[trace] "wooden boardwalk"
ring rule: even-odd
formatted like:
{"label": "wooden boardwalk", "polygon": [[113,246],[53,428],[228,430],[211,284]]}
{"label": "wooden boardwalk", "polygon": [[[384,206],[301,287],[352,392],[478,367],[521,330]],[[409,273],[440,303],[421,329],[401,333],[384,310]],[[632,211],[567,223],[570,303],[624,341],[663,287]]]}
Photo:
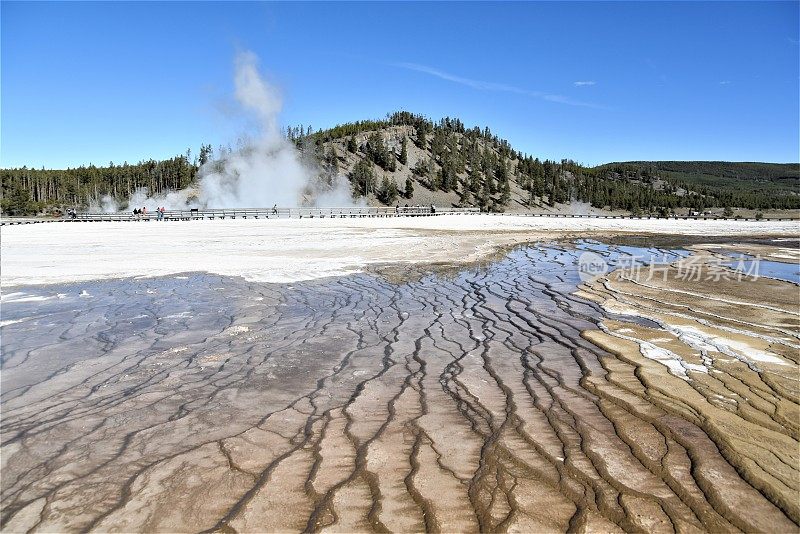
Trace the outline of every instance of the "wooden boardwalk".
{"label": "wooden boardwalk", "polygon": [[[130,212],[106,213],[78,213],[74,219],[66,217],[53,218],[33,217],[3,217],[0,221],[0,225],[33,224],[55,222],[81,222],[126,221],[138,222],[155,221],[174,221],[234,219],[340,218],[413,217],[424,217],[448,214],[474,215],[481,214],[478,208],[444,208],[436,207],[434,211],[429,207],[344,207],[340,208],[253,208],[168,210],[161,218],[155,212],[144,215],[135,215]],[[664,217],[650,216],[597,215],[556,213],[483,213],[488,216],[515,216],[553,218],[647,219],[656,219]],[[725,218],[712,216],[677,216],[666,219],[699,220],[719,220]],[[775,221],[790,221],[794,218],[781,218],[761,219]],[[755,221],[755,218],[739,218],[731,220],[748,221]]]}
{"label": "wooden boardwalk", "polygon": [[435,216],[445,214],[461,214],[480,213],[478,208],[437,208],[433,210],[429,207],[343,207],[341,208],[255,208],[168,210],[160,218],[156,212],[136,216],[130,212],[104,213],[79,212],[74,219],[67,216],[56,218],[26,217],[4,218],[0,221],[1,225],[30,224],[52,222],[89,222],[112,221],[177,221],[227,219],[276,219],[299,218],[355,218]]}

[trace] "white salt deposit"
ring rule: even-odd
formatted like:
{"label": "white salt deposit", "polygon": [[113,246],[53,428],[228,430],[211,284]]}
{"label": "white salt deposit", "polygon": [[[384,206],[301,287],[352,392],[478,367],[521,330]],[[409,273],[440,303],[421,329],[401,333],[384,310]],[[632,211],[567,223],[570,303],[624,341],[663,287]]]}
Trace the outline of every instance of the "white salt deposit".
{"label": "white salt deposit", "polygon": [[532,239],[591,233],[602,236],[614,233],[708,235],[797,235],[800,227],[795,221],[712,221],[639,219],[564,218],[476,215],[444,215],[424,218],[306,219],[255,220],[249,219],[172,222],[114,222],[17,225],[2,227],[2,286],[72,282],[111,278],[175,275],[195,271],[243,277],[251,281],[286,282],[361,272],[369,264],[476,260],[493,252],[497,246]]}
{"label": "white salt deposit", "polygon": [[55,298],[54,296],[40,296],[32,295],[21,292],[12,292],[14,293],[3,294],[0,298],[0,302],[7,304],[12,303],[35,302],[43,301],[48,300]]}
{"label": "white salt deposit", "polygon": [[639,345],[640,354],[649,359],[657,362],[666,367],[671,374],[689,382],[690,378],[686,371],[692,371],[704,373],[708,373],[708,369],[704,365],[694,364],[685,360],[679,355],[669,350],[647,341],[631,336],[620,333],[623,329],[612,331],[606,327],[603,323],[599,324],[600,329],[610,335],[633,342]]}

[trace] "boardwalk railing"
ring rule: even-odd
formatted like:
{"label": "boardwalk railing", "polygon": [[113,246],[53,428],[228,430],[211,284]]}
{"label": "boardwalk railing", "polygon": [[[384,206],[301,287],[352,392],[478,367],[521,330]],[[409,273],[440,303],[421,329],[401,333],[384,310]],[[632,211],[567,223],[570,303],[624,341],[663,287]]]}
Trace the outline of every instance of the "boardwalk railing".
{"label": "boardwalk railing", "polygon": [[[427,216],[445,214],[479,213],[479,208],[442,208],[418,207],[362,207],[318,208],[247,208],[211,209],[168,210],[163,215],[163,220],[186,220],[250,218],[255,219],[298,218],[351,218],[370,217]],[[79,221],[114,221],[137,220],[160,220],[159,214],[155,212],[138,215],[128,212],[118,213],[79,213],[74,220]]]}
{"label": "boardwalk railing", "polygon": [[[478,208],[451,208],[423,206],[412,206],[408,207],[339,207],[327,208],[248,208],[168,210],[161,217],[155,212],[139,215],[129,212],[107,213],[77,213],[74,219],[69,217],[57,218],[13,218],[3,217],[0,221],[2,225],[66,221],[72,222],[123,221],[156,221],[161,220],[174,221],[226,219],[333,218],[417,217],[450,214],[482,214]],[[565,213],[482,213],[488,216],[518,216],[548,218],[656,219],[691,220],[724,220],[724,217],[708,215],[693,215],[662,217],[654,216],[569,214]],[[763,221],[800,221],[796,218],[764,218]],[[740,217],[729,220],[753,221],[757,219]]]}

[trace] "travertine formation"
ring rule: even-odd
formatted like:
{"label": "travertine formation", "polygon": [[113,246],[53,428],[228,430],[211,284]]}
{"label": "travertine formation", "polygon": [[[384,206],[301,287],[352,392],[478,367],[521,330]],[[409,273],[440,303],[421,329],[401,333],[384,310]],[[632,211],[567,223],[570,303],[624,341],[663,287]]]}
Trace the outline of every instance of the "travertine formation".
{"label": "travertine formation", "polygon": [[773,221],[629,219],[533,217],[475,214],[426,217],[357,218],[251,219],[169,222],[110,222],[19,225],[2,227],[1,287],[90,281],[114,278],[167,276],[189,271],[200,271],[226,276],[239,276],[251,281],[282,283],[359,273],[379,263],[413,265],[457,262],[466,265],[492,257],[499,248],[549,239],[644,234],[700,237],[769,235],[779,239],[795,239],[800,232],[800,220]]}
{"label": "travertine formation", "polygon": [[[637,277],[620,269],[580,287],[579,256],[588,248],[618,268],[622,249],[585,244],[527,246],[488,266],[400,281],[369,273],[279,286],[204,274],[18,289],[3,300],[2,359],[2,530],[7,531],[433,531],[796,531],[798,527],[798,334],[797,285],[765,279],[727,283]],[[683,256],[663,251],[651,251],[677,271]]]}

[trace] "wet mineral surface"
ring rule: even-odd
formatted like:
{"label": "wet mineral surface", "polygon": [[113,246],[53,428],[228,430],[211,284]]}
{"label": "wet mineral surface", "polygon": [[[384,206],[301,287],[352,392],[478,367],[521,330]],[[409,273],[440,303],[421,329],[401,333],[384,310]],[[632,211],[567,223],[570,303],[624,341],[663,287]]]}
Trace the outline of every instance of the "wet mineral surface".
{"label": "wet mineral surface", "polygon": [[[2,312],[2,471],[0,499],[2,531],[443,531],[798,531],[798,340],[797,285],[769,279],[738,286],[627,277],[619,271],[627,257],[677,267],[690,252],[582,243],[523,246],[490,265],[403,277],[363,274],[292,284],[264,284],[205,274],[18,288],[5,291]],[[580,256],[589,250],[607,262],[610,273],[581,284]]]}

